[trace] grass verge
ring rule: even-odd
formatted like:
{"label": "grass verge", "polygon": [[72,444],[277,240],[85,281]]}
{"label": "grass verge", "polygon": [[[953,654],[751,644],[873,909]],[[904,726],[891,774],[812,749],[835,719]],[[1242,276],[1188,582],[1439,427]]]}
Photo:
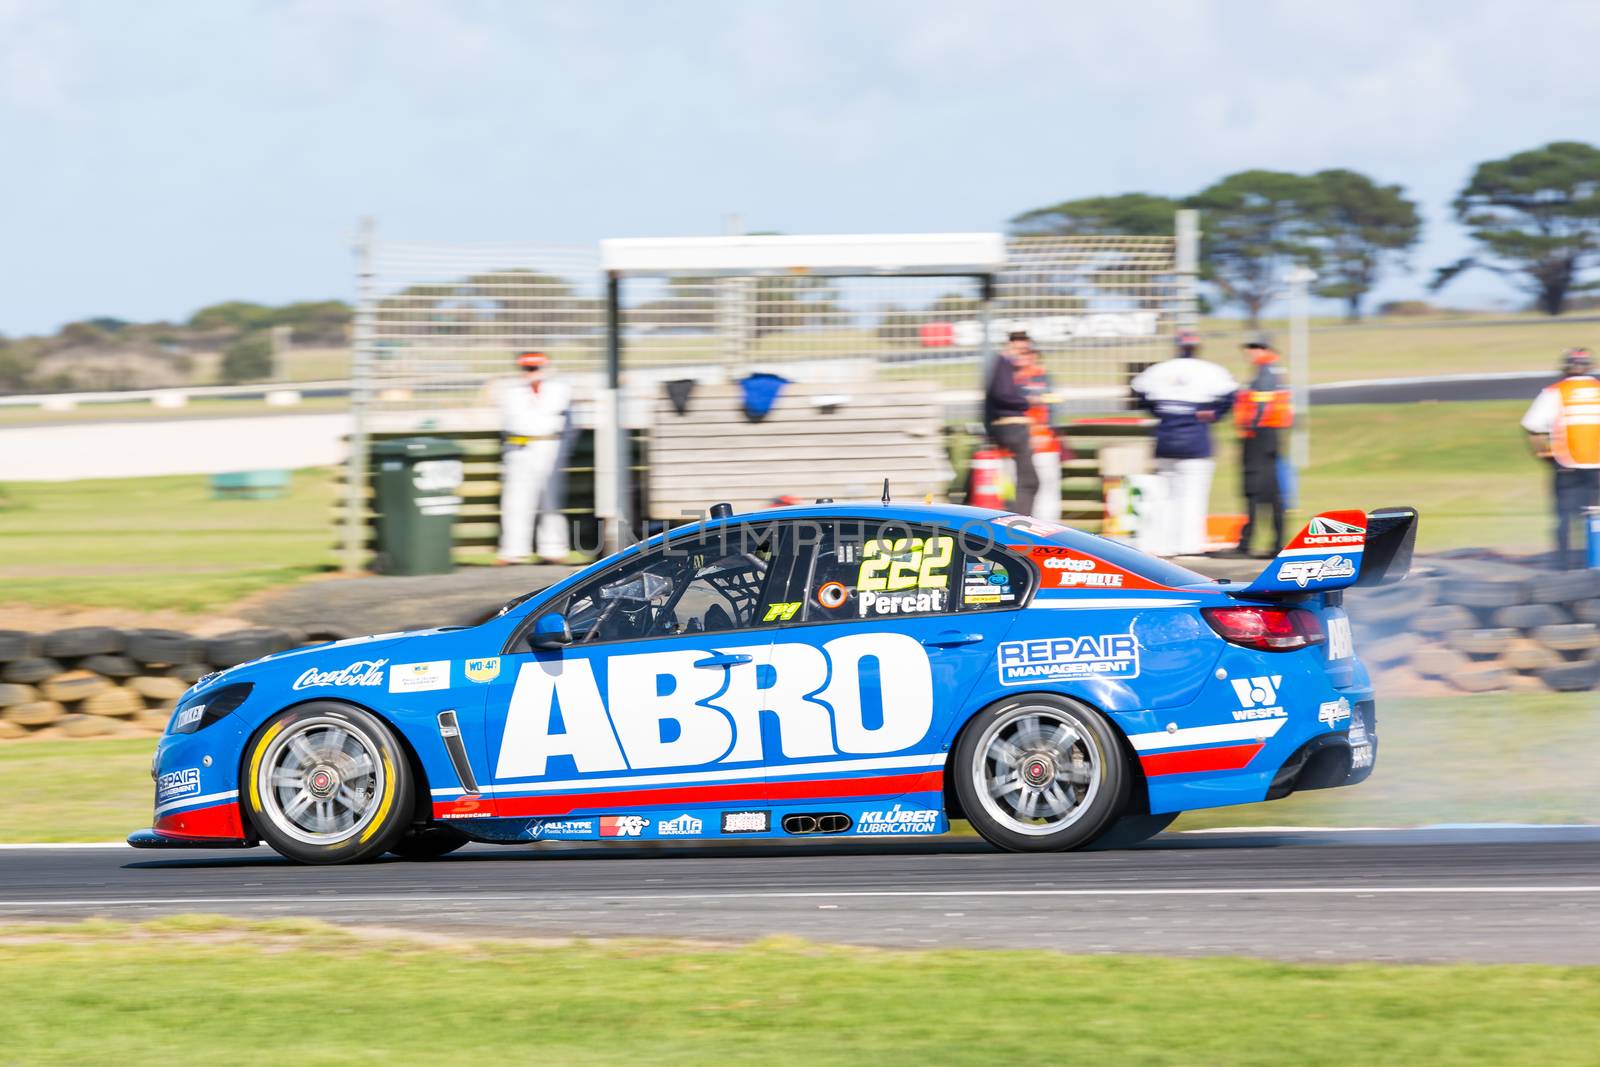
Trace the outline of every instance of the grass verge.
{"label": "grass verge", "polygon": [[[1203,810],[1185,815],[1173,829],[1258,825],[1416,825],[1452,822],[1514,822],[1555,823],[1600,821],[1600,795],[1592,762],[1573,758],[1573,753],[1600,751],[1600,720],[1592,694],[1495,694],[1379,702],[1381,755],[1375,775],[1361,786],[1304,793],[1269,803]],[[150,823],[152,789],[148,773],[153,740],[19,742],[0,745],[0,843],[115,840]]]}
{"label": "grass verge", "polygon": [[212,500],[207,475],[8,484],[0,497],[0,599],[9,603],[202,612],[228,607],[246,595],[314,573],[333,564],[332,483],[325,470],[295,471],[288,494],[276,500]]}
{"label": "grass verge", "polygon": [[1122,1064],[1322,1064],[1419,1062],[1437,1065],[1591,1063],[1600,1038],[1600,967],[1306,965],[1239,960],[1069,956],[1031,951],[885,951],[826,947],[782,939],[733,948],[644,943],[530,945],[507,942],[387,940],[304,922],[250,924],[191,916],[133,926],[105,923],[0,930],[0,1063],[159,1063],[440,1063],[475,1057],[541,1064],[863,1063],[894,1064],[1023,1062],[1038,1058],[1040,1044],[1078,1049],[1070,1058]]}
{"label": "grass verge", "polygon": [[[1297,514],[1304,517],[1332,508],[1412,505],[1421,513],[1417,550],[1425,552],[1476,545],[1532,551],[1546,546],[1552,521],[1548,468],[1529,454],[1519,422],[1529,403],[1521,400],[1439,404],[1347,405],[1312,409],[1311,465],[1303,472]],[[1217,429],[1218,464],[1211,502],[1214,513],[1242,511],[1237,440],[1229,427]]]}

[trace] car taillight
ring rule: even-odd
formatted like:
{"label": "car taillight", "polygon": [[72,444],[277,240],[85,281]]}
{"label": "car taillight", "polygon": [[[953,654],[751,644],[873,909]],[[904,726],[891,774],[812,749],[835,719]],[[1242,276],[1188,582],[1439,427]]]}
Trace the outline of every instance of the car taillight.
{"label": "car taillight", "polygon": [[1325,642],[1326,636],[1318,616],[1306,609],[1256,606],[1232,606],[1202,609],[1202,614],[1210,626],[1225,640],[1241,646],[1269,652],[1293,651]]}

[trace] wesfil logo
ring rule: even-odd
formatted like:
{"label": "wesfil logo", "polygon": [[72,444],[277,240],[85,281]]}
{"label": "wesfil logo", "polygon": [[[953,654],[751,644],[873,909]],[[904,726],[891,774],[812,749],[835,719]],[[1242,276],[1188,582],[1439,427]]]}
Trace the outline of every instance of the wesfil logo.
{"label": "wesfil logo", "polygon": [[1281,675],[1235,679],[1230,682],[1242,708],[1232,713],[1236,721],[1245,721],[1287,717],[1284,708],[1278,703],[1282,679]]}

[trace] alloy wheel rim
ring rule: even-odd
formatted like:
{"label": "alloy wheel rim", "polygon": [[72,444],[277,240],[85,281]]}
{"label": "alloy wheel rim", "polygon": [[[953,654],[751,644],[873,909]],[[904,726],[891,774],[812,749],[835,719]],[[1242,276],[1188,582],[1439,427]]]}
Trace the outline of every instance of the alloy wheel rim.
{"label": "alloy wheel rim", "polygon": [[1007,710],[986,728],[976,747],[978,755],[971,770],[973,784],[984,811],[1008,830],[1031,836],[1049,835],[1077,822],[1090,807],[1100,788],[1101,754],[1081,719],[1061,708],[1039,705],[1027,705]]}
{"label": "alloy wheel rim", "polygon": [[280,831],[303,843],[318,845],[337,844],[358,834],[374,819],[385,784],[384,763],[374,742],[342,719],[319,717],[294,724],[273,740],[260,765],[258,788],[266,813]]}

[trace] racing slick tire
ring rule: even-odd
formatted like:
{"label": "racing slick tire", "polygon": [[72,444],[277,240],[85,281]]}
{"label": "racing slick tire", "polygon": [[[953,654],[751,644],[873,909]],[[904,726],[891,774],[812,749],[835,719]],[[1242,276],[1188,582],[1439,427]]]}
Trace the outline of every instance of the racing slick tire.
{"label": "racing slick tire", "polygon": [[439,858],[464,846],[471,840],[455,829],[447,826],[432,825],[409,829],[389,850],[391,854],[409,860],[429,860]]}
{"label": "racing slick tire", "polygon": [[240,776],[242,802],[257,832],[266,843],[287,858],[306,864],[354,863],[374,858],[393,848],[409,826],[413,810],[415,788],[413,772],[403,748],[387,725],[366,711],[335,701],[314,701],[279,713],[267,722],[246,749]]}
{"label": "racing slick tire", "polygon": [[1049,694],[1027,694],[1003,700],[979,713],[961,734],[953,760],[955,786],[962,810],[980,835],[998,847],[1013,851],[1064,851],[1083,847],[1100,836],[1125,808],[1133,779],[1117,733],[1101,715],[1080,702]]}
{"label": "racing slick tire", "polygon": [[1163,831],[1183,813],[1181,811],[1157,814],[1127,814],[1116,819],[1109,828],[1093,841],[1091,847],[1097,850],[1110,850],[1128,848],[1148,840]]}

